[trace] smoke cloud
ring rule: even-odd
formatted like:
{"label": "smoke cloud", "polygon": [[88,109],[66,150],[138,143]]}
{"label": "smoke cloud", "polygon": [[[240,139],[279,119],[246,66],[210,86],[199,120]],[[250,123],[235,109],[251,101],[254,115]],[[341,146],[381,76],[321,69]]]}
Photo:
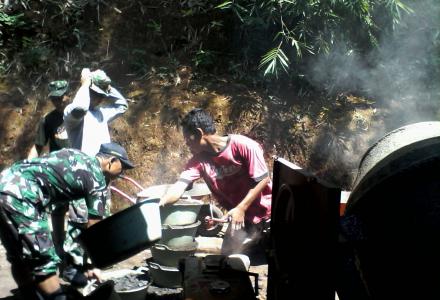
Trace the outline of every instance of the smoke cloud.
{"label": "smoke cloud", "polygon": [[[354,177],[361,156],[376,141],[386,133],[400,127],[416,122],[440,120],[440,55],[440,2],[436,0],[421,0],[419,1],[406,1],[414,13],[402,13],[402,18],[399,24],[395,24],[395,29],[393,33],[384,33],[378,42],[379,46],[373,49],[368,53],[360,53],[347,47],[344,41],[336,42],[330,54],[317,56],[310,61],[306,75],[313,84],[321,89],[323,88],[332,93],[342,91],[347,94],[352,93],[366,98],[373,103],[371,109],[373,114],[366,125],[362,130],[354,131],[347,130],[343,135],[350,148],[342,151],[328,145],[328,154],[323,156],[322,143],[316,142],[316,152],[321,157],[327,157],[327,165],[323,167],[323,162],[318,160],[314,168],[326,174],[325,179],[349,187],[349,179],[340,174],[342,170],[349,173],[350,177]],[[361,117],[365,116],[365,107],[359,107],[362,111]],[[353,109],[357,111],[356,105]]]}
{"label": "smoke cloud", "polygon": [[386,34],[380,39],[378,48],[373,50],[367,55],[360,55],[354,51],[341,46],[336,48],[331,54],[319,57],[311,63],[308,76],[315,85],[322,86],[328,85],[327,88],[348,91],[361,91],[371,99],[376,100],[376,105],[386,109],[387,131],[415,122],[439,119],[440,101],[440,87],[437,83],[440,78],[439,68],[440,64],[439,54],[440,44],[440,5],[437,0],[423,0],[421,1],[410,1],[409,5],[415,12],[411,14],[402,13],[402,21],[396,25],[396,29],[392,36]]}

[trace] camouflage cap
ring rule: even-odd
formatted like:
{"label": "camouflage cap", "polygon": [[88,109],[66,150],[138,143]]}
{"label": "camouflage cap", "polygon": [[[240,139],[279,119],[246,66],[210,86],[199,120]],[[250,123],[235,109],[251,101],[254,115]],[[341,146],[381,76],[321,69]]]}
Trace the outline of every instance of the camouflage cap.
{"label": "camouflage cap", "polygon": [[101,70],[97,70],[91,73],[91,84],[90,89],[100,94],[107,96],[109,95],[109,91],[111,82],[111,79],[107,76],[105,72]]}
{"label": "camouflage cap", "polygon": [[60,97],[64,95],[67,91],[69,86],[68,82],[65,80],[56,80],[58,81],[53,81],[49,83],[48,88],[49,92],[48,97]]}

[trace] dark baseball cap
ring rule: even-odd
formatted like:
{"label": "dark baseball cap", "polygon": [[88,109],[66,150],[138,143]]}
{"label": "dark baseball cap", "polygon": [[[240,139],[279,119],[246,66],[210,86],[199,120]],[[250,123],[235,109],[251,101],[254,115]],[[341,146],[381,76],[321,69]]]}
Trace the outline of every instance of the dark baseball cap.
{"label": "dark baseball cap", "polygon": [[128,156],[126,150],[120,145],[116,143],[110,142],[112,143],[107,143],[101,144],[99,151],[99,153],[101,153],[111,155],[116,157],[120,160],[122,164],[125,169],[130,169],[134,168],[134,164],[128,159]]}

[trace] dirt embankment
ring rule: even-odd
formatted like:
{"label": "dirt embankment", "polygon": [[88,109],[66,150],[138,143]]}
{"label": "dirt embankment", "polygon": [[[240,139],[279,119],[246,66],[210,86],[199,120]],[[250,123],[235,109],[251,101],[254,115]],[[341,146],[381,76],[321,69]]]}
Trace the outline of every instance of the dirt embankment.
{"label": "dirt embankment", "polygon": [[[137,167],[127,173],[145,186],[173,182],[189,155],[178,126],[181,116],[194,107],[202,107],[211,112],[215,119],[220,133],[238,133],[250,136],[263,145],[269,166],[272,167],[272,156],[276,155],[297,163],[337,186],[348,189],[360,157],[383,124],[383,112],[374,104],[365,99],[344,95],[335,97],[319,94],[300,95],[294,87],[273,87],[258,85],[251,81],[237,80],[237,76],[225,67],[227,62],[220,59],[214,68],[196,68],[194,61],[195,46],[182,38],[185,33],[203,27],[208,20],[192,17],[183,16],[178,6],[164,7],[160,5],[128,4],[122,1],[116,1],[111,5],[101,6],[99,12],[95,9],[87,10],[79,31],[85,32],[82,49],[67,48],[52,60],[61,62],[34,79],[9,77],[0,80],[0,137],[2,141],[0,148],[0,168],[4,168],[16,160],[24,158],[32,144],[38,120],[52,108],[47,98],[46,84],[51,80],[64,78],[70,81],[73,94],[78,86],[81,67],[102,68],[110,75],[115,86],[129,99],[129,111],[112,124],[112,139],[124,145]],[[206,39],[207,47],[227,47],[230,41],[226,38]],[[154,23],[161,25],[155,30],[147,30]]]}

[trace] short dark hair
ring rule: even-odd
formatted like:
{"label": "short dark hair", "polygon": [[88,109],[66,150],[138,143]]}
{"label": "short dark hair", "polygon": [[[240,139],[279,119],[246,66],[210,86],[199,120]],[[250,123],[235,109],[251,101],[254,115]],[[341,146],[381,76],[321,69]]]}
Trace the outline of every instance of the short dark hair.
{"label": "short dark hair", "polygon": [[189,112],[185,115],[181,122],[182,129],[187,132],[192,133],[197,133],[197,128],[201,129],[207,134],[215,134],[216,130],[214,122],[212,117],[209,113],[204,110],[200,108],[195,108]]}

